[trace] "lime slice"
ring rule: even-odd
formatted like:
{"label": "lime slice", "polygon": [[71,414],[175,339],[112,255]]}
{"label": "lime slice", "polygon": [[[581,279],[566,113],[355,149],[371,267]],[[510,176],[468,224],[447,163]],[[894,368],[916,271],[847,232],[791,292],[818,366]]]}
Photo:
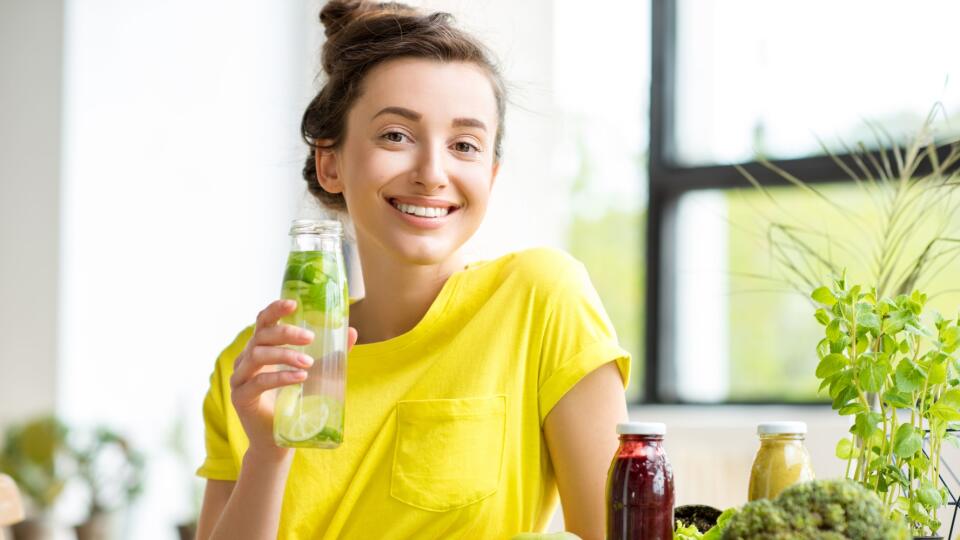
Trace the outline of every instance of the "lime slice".
{"label": "lime slice", "polygon": [[278,397],[276,404],[277,409],[276,426],[278,434],[285,439],[292,442],[302,442],[316,437],[326,426],[330,413],[330,408],[327,401],[318,396],[308,396],[301,398],[298,385],[283,389]]}

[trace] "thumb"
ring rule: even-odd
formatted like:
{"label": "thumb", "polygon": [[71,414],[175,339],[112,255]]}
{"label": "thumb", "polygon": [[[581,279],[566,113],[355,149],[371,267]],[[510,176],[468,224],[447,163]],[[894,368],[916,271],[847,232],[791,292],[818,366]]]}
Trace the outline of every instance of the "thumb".
{"label": "thumb", "polygon": [[347,350],[350,351],[356,343],[358,338],[358,333],[356,329],[350,326],[348,329]]}

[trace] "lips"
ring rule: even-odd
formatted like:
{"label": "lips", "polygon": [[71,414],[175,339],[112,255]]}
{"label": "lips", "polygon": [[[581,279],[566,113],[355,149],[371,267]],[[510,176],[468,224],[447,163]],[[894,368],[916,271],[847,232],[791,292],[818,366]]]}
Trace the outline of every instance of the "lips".
{"label": "lips", "polygon": [[463,206],[446,200],[419,198],[396,197],[386,199],[396,213],[395,215],[406,225],[416,230],[431,231],[444,227]]}
{"label": "lips", "polygon": [[436,219],[445,217],[459,209],[460,205],[449,201],[437,199],[417,198],[397,197],[388,199],[388,201],[393,207],[405,215],[415,217],[427,219]]}

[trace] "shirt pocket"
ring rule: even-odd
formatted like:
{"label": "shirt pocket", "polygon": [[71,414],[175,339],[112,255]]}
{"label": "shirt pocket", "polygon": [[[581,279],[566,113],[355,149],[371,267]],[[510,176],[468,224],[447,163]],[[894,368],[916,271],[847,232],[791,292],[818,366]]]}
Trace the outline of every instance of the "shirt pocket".
{"label": "shirt pocket", "polygon": [[493,494],[499,485],[504,443],[505,421],[505,395],[489,397],[400,401],[397,405],[397,433],[390,492],[393,497],[409,505],[431,511],[447,511],[475,503]]}

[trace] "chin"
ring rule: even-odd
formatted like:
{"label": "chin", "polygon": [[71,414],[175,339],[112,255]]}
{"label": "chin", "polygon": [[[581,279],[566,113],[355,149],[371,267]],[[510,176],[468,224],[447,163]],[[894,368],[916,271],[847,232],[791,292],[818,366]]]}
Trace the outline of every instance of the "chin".
{"label": "chin", "polygon": [[429,241],[423,241],[426,239],[408,239],[399,240],[399,245],[395,246],[396,251],[400,259],[407,263],[424,266],[431,266],[441,264],[457,253],[456,246],[452,246],[445,243],[440,243]]}

